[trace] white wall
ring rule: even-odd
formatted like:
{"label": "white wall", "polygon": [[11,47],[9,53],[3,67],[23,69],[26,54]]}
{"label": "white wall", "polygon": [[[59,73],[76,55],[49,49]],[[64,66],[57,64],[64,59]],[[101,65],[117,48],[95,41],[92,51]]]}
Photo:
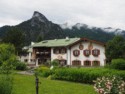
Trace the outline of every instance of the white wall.
{"label": "white wall", "polygon": [[54,61],[52,60],[62,58],[66,60],[67,60],[67,53],[63,54],[54,54],[53,52],[53,48],[51,48],[51,61]]}
{"label": "white wall", "polygon": [[71,60],[71,52],[70,48],[67,48],[67,65],[71,65],[70,58]]}
{"label": "white wall", "polygon": [[[94,50],[95,48],[100,50],[100,55],[97,57],[93,56],[91,51],[91,55],[87,57],[85,55],[84,57],[83,51],[84,50],[86,50],[84,49],[88,49],[88,44],[89,46],[90,42],[81,42],[83,46],[84,46],[83,50],[82,50],[79,49],[79,48],[80,43],[78,43],[78,44],[71,47],[71,62],[74,60],[80,60],[81,62],[82,67],[84,64],[83,62],[87,60],[92,61],[96,60],[99,61],[100,61],[100,66],[104,66],[105,62],[105,58],[106,60],[105,55],[105,47],[101,45],[93,43],[92,42],[93,48]],[[73,54],[73,51],[76,50],[76,49],[80,51],[80,55],[77,57],[76,58]]]}
{"label": "white wall", "polygon": [[[68,47],[67,49],[67,53],[65,54],[54,54],[53,52],[53,48],[51,48],[51,61],[53,61],[55,59],[59,59],[60,57],[66,60],[67,60],[67,65],[71,65],[73,60],[80,60],[81,61],[81,65],[84,66],[84,61],[88,60],[91,61],[91,62],[97,60],[95,61],[100,61],[100,66],[104,66],[105,64],[105,58],[106,60],[105,53],[105,47],[102,45],[94,43],[92,43],[93,47],[93,49],[91,50],[95,49],[99,49],[100,51],[100,55],[97,57],[96,57],[92,55],[92,51],[91,52],[91,55],[87,57],[85,55],[84,57],[83,51],[87,49],[88,49],[88,47],[90,44],[90,42],[81,42],[81,43],[84,47],[83,50],[80,50],[79,47],[80,43],[79,43],[73,46],[69,49]],[[73,51],[76,50],[76,49],[80,51],[80,55],[77,57],[76,58],[73,54]]]}
{"label": "white wall", "polygon": [[67,52],[66,50],[67,53],[63,54],[54,54],[53,51],[54,48],[51,48],[51,61],[53,61],[55,59],[59,59],[59,57],[61,57],[66,60],[67,60],[67,65],[70,65],[71,64],[70,59],[70,51],[69,47],[66,48]]}
{"label": "white wall", "polygon": [[27,63],[29,58],[28,54],[25,56],[21,56],[20,59],[21,62],[25,62],[26,59],[27,61]]}

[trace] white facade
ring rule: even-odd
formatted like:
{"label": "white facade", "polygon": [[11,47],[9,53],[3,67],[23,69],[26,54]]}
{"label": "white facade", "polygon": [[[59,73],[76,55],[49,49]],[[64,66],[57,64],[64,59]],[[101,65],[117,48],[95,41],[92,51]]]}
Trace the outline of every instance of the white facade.
{"label": "white facade", "polygon": [[[90,42],[80,42],[70,47],[67,47],[67,50],[65,54],[55,54],[53,50],[55,48],[51,48],[51,61],[53,61],[55,59],[62,60],[60,59],[65,60],[67,61],[67,65],[72,65],[72,63],[74,60],[78,60],[81,61],[81,66],[84,66],[84,61],[90,61],[91,63],[90,67],[91,65],[92,67],[92,62],[95,61],[99,61],[100,62],[100,66],[104,66],[105,64],[106,57],[105,56],[105,46],[97,43],[92,42],[94,43]],[[88,56],[86,56],[82,53],[84,53],[84,50],[89,49],[89,45],[93,46],[92,47],[91,50],[91,54]],[[92,55],[92,50],[95,49],[99,49],[100,50],[100,54],[97,56]],[[79,56],[74,56],[73,53],[74,50],[79,50],[80,52]],[[79,45],[83,45],[83,49],[81,50],[79,49]]]}
{"label": "white facade", "polygon": [[18,59],[22,62],[28,62],[29,58],[29,55],[27,53],[26,55],[23,55]]}
{"label": "white facade", "polygon": [[67,53],[61,54],[54,54],[53,49],[55,48],[51,48],[51,61],[52,61],[56,59],[61,60],[62,59],[67,60]]}
{"label": "white facade", "polygon": [[[106,59],[105,52],[105,44],[103,44],[103,43],[92,40],[87,39],[85,38],[81,38],[80,40],[80,38],[75,41],[71,42],[72,43],[65,45],[67,46],[62,46],[60,42],[60,46],[58,45],[54,46],[52,45],[47,47],[43,45],[46,44],[49,45],[49,41],[48,40],[48,44],[46,43],[41,44],[41,46],[34,46],[37,48],[32,48],[35,50],[31,51],[30,51],[28,59],[28,63],[31,63],[32,56],[36,56],[34,59],[35,61],[36,66],[38,66],[38,65],[43,63],[44,65],[44,62],[39,63],[38,59],[41,59],[41,61],[45,61],[45,63],[48,59],[52,61],[56,59],[60,61],[60,64],[65,61],[65,63],[63,64],[74,66],[78,64],[80,66],[94,66],[95,62],[96,64],[97,62],[98,66],[104,66],[105,64]],[[41,52],[38,53],[44,53],[44,51],[48,51],[47,53],[51,54],[50,55],[49,54],[47,58],[46,59],[46,54],[39,54],[39,58],[38,56],[37,58],[37,52],[35,52],[36,50]],[[59,50],[59,53],[55,53],[55,49],[61,49],[65,49],[65,52],[62,53],[61,50]],[[90,52],[90,54],[86,56],[84,52],[87,50],[91,51]],[[93,54],[93,53],[95,49],[97,49],[99,53],[97,55]],[[80,53],[76,56],[74,55],[74,51],[76,50]],[[66,40],[66,41],[64,40],[65,42],[69,42]],[[56,45],[56,40],[55,43]],[[62,43],[62,40],[61,41]],[[39,49],[41,50],[38,50]]]}
{"label": "white facade", "polygon": [[[106,57],[105,56],[105,47],[101,45],[94,43],[92,43],[93,49],[92,47],[91,51],[94,49],[99,49],[100,51],[100,55],[97,57],[93,56],[92,53],[92,51],[90,55],[91,56],[85,56],[83,53],[84,50],[88,49],[88,47],[90,43],[91,42],[83,42],[81,43],[83,46],[83,50],[78,49],[80,48],[79,47],[80,43],[79,42],[78,44],[71,47],[71,62],[74,60],[80,60],[81,61],[81,65],[84,66],[84,61],[92,61],[90,62],[95,61],[100,61],[100,66],[104,66]],[[76,58],[73,54],[73,51],[77,49],[78,50],[80,50],[80,51],[80,55],[77,57]],[[92,64],[91,65],[92,67]]]}
{"label": "white facade", "polygon": [[[32,57],[32,51],[33,53],[32,49],[33,51],[32,47],[25,46],[25,48],[24,46],[22,50],[26,50],[28,51],[24,54],[20,56],[19,60],[22,62],[24,62],[28,64],[29,65],[35,65],[36,61],[35,63],[34,60]],[[33,42],[31,42],[31,45],[36,44]]]}

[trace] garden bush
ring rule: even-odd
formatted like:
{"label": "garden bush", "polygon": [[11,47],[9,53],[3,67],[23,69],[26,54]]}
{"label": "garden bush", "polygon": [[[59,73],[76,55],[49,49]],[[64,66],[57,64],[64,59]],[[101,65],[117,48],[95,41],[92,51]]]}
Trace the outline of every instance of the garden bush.
{"label": "garden bush", "polygon": [[123,59],[113,59],[111,63],[110,68],[121,70],[125,70],[125,60]]}
{"label": "garden bush", "polygon": [[50,63],[54,66],[59,66],[59,61],[55,59],[56,60],[54,60]]}
{"label": "garden bush", "polygon": [[43,77],[47,77],[52,74],[52,72],[49,67],[45,66],[41,66],[35,70],[38,74],[38,75]]}
{"label": "garden bush", "polygon": [[0,94],[12,94],[12,89],[13,81],[12,77],[5,75],[7,76],[3,75],[5,76],[0,77]]}
{"label": "garden bush", "polygon": [[15,69],[18,70],[26,70],[27,67],[25,63],[21,62],[17,62],[15,65]]}

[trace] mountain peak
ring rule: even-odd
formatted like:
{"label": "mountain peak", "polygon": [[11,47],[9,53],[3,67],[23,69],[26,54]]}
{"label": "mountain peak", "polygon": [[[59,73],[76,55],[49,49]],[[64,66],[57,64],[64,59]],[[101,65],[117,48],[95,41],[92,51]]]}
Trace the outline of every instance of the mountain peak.
{"label": "mountain peak", "polygon": [[32,18],[37,18],[39,21],[44,22],[48,22],[48,20],[44,15],[37,11],[34,11]]}

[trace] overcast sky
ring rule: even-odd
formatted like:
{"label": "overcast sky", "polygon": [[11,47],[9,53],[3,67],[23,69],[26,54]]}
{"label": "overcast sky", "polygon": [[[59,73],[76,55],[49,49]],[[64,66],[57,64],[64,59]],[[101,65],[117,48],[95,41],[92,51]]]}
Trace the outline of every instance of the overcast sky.
{"label": "overcast sky", "polygon": [[67,22],[71,24],[80,23],[82,23],[87,24],[91,26],[104,27],[109,27],[125,29],[125,0],[0,0],[0,26],[7,25],[15,25],[20,23],[31,18],[33,14],[34,11],[38,11],[42,13],[44,15],[51,21],[57,23],[62,24]]}

